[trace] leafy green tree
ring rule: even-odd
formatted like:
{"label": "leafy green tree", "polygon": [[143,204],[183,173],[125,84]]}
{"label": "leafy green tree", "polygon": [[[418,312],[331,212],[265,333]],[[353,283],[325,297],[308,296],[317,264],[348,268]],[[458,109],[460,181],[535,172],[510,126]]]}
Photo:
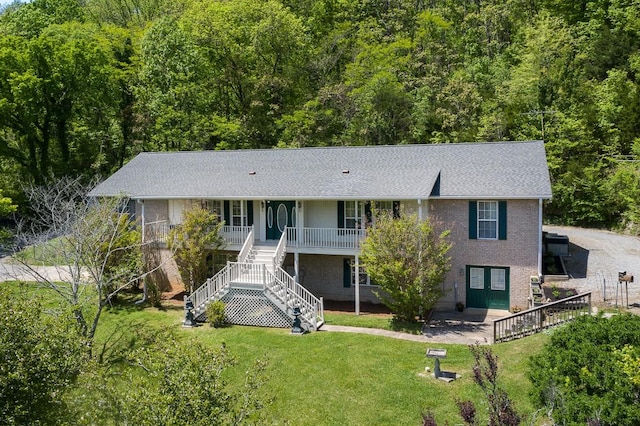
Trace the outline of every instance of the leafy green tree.
{"label": "leafy green tree", "polygon": [[101,150],[100,140],[110,132],[113,120],[117,119],[117,101],[118,85],[111,45],[97,26],[75,23],[48,26],[37,38],[28,40],[12,35],[0,36],[0,155],[10,159],[20,166],[25,176],[38,184],[43,184],[48,177],[92,171]]}
{"label": "leafy green tree", "polygon": [[244,130],[240,147],[223,144],[224,148],[244,148],[271,147],[277,143],[276,121],[284,114],[293,110],[306,89],[307,81],[304,69],[307,52],[306,31],[300,19],[276,1],[243,0],[230,2],[193,1],[183,16],[181,23],[196,45],[201,48],[206,59],[207,77],[200,85],[212,94],[210,112],[230,123],[239,123]]}
{"label": "leafy green tree", "polygon": [[373,227],[368,230],[367,235],[362,244],[361,258],[367,273],[380,289],[377,295],[390,309],[397,320],[414,322],[419,314],[426,315],[443,295],[442,282],[450,267],[450,259],[447,254],[452,245],[446,241],[449,231],[438,233],[429,220],[419,220],[416,214],[402,215],[398,219],[388,215],[382,215],[378,217]]}
{"label": "leafy green tree", "polygon": [[[17,209],[17,205],[13,204],[12,200],[8,197],[4,197],[2,192],[0,189],[0,218],[4,218],[15,212]],[[11,231],[10,231],[4,227],[0,227],[0,247],[3,247],[12,235]]]}
{"label": "leafy green tree", "polygon": [[584,424],[588,421],[598,421],[602,424],[635,425],[640,415],[639,397],[640,393],[636,374],[630,370],[637,361],[637,349],[640,345],[640,336],[637,332],[640,326],[640,317],[628,314],[619,314],[610,318],[586,316],[582,317],[555,331],[541,353],[532,357],[529,375],[534,388],[532,392],[535,403],[550,410],[555,421],[562,424]]}
{"label": "leafy green tree", "polygon": [[175,258],[184,283],[186,292],[190,293],[203,283],[208,278],[213,274],[208,264],[207,259],[212,257],[224,244],[224,240],[221,234],[223,223],[219,221],[217,215],[204,208],[197,206],[184,212],[183,223],[170,231],[169,236],[169,245],[175,252]]}
{"label": "leafy green tree", "polygon": [[207,68],[199,49],[179,25],[175,18],[161,18],[152,25],[141,41],[141,54],[140,83],[137,88],[137,92],[150,122],[149,130],[152,149],[165,151],[201,149],[203,141],[208,140],[207,129],[203,125],[208,104],[207,97],[201,87],[207,75],[203,73]]}
{"label": "leafy green tree", "polygon": [[45,309],[39,299],[23,299],[19,296],[0,288],[0,396],[0,423],[7,425],[38,424],[48,425],[63,424],[67,415],[67,408],[63,403],[62,396],[75,382],[83,367],[86,351],[83,337],[79,335],[73,315],[68,312],[49,309]]}

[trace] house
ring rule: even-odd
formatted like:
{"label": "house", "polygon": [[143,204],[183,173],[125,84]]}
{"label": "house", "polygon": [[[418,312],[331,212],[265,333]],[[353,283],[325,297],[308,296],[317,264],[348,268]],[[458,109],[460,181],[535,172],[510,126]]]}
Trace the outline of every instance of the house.
{"label": "house", "polygon": [[[420,218],[433,218],[438,225],[451,230],[451,269],[443,283],[446,293],[438,308],[451,309],[460,301],[468,307],[503,309],[528,306],[530,277],[542,274],[542,202],[551,198],[551,188],[543,141],[472,143],[193,152],[141,153],[92,191],[93,196],[113,196],[124,193],[134,200],[133,207],[147,237],[163,238],[169,228],[181,223],[183,212],[194,204],[205,206],[218,214],[225,223],[224,232],[228,250],[239,262],[229,262],[231,268],[238,263],[260,265],[255,275],[281,276],[279,287],[271,292],[296,294],[296,302],[280,299],[286,311],[302,299],[316,298],[320,303],[308,308],[322,321],[322,299],[353,302],[357,313],[361,302],[378,302],[359,259],[359,246],[375,210],[415,212]],[[196,309],[224,293],[224,280],[244,281],[249,292],[248,280],[239,278],[242,272],[227,272],[228,276],[207,287],[194,303]]]}

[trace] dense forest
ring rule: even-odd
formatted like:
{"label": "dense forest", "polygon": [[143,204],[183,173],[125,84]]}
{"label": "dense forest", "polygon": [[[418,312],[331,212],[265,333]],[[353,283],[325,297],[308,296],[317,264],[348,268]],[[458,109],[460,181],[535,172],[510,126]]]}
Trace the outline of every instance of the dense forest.
{"label": "dense forest", "polygon": [[140,151],[186,150],[458,142],[545,139],[555,199],[546,206],[547,219],[560,223],[623,228],[637,233],[640,222],[640,79],[640,9],[637,0],[474,0],[38,0],[6,6],[0,15],[0,189],[20,204],[20,182],[44,183],[62,175],[107,176]]}

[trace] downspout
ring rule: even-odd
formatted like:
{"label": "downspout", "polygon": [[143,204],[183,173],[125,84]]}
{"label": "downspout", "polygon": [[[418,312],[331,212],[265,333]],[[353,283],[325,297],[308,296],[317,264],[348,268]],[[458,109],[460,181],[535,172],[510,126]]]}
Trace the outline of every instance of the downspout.
{"label": "downspout", "polygon": [[[145,241],[145,209],[144,200],[137,200],[137,203],[141,204],[141,221],[142,233],[141,231],[142,238],[142,242],[144,245]],[[137,305],[141,304],[147,301],[148,297],[148,292],[146,278],[143,282],[143,295],[142,299],[138,300],[133,304]]]}
{"label": "downspout", "polygon": [[542,217],[543,211],[543,202],[542,198],[539,198],[538,203],[538,254],[537,258],[538,268],[538,278],[542,277],[542,231],[543,221]]}

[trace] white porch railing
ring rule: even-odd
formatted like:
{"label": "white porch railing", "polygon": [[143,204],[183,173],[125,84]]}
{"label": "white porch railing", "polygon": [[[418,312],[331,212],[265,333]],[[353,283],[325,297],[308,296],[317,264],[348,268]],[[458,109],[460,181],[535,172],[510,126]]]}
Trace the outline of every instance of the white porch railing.
{"label": "white porch railing", "polygon": [[[296,280],[280,267],[276,267],[275,273],[276,283],[284,287],[279,290],[279,296],[284,302],[288,309],[292,310],[296,307],[300,308],[302,315],[315,329],[324,323],[323,299],[315,296],[304,287],[295,281]],[[274,285],[272,291],[277,291]]]}
{"label": "white porch railing", "polygon": [[168,221],[164,220],[159,220],[161,221],[156,221],[145,223],[143,239],[143,242],[166,242],[167,240],[169,229]]}
{"label": "white porch railing", "polygon": [[245,262],[253,247],[255,240],[255,234],[253,224],[249,233],[246,238],[238,256],[238,262]]}
{"label": "white porch railing", "polygon": [[229,287],[229,275],[230,269],[228,265],[211,278],[207,279],[205,283],[196,290],[192,292],[190,296],[185,297],[185,302],[190,299],[193,304],[196,316],[204,311],[208,303],[220,298],[224,290]]}
{"label": "white porch railing", "polygon": [[360,242],[366,235],[365,229],[333,228],[303,228],[299,229],[293,228],[287,228],[287,245],[293,247],[317,248],[338,249],[356,249],[360,247]]}
{"label": "white porch railing", "polygon": [[225,240],[228,245],[242,245],[246,241],[248,234],[253,230],[253,226],[228,226],[226,225],[222,227],[221,233]]}
{"label": "white porch railing", "polygon": [[[169,232],[175,225],[171,225],[165,220],[146,223],[145,226],[145,242],[154,241],[166,243]],[[228,245],[242,245],[246,240],[249,234],[253,230],[253,226],[228,226],[224,225],[221,230],[221,234]]]}

